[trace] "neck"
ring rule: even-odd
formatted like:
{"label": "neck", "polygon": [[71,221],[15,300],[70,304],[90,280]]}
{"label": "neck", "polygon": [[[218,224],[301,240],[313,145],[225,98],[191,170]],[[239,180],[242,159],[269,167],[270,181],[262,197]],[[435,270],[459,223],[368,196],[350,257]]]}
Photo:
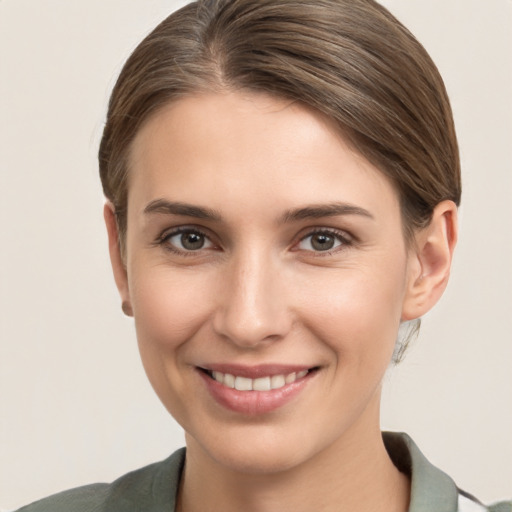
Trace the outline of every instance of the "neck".
{"label": "neck", "polygon": [[361,511],[404,512],[408,510],[410,484],[407,477],[398,471],[387,454],[377,422],[377,428],[365,428],[361,425],[356,425],[326,449],[292,469],[268,474],[242,473],[223,466],[206,454],[194,439],[187,438],[187,458],[178,501],[178,512],[205,512],[221,510],[225,512],[281,512],[285,511],[304,512],[319,510],[326,512]]}

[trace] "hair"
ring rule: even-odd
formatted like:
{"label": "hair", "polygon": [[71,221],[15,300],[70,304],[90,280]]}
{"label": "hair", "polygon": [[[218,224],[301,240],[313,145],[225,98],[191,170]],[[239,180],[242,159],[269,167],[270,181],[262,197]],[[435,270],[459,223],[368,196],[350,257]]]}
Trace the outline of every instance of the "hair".
{"label": "hair", "polygon": [[414,231],[428,225],[435,206],[447,198],[459,205],[461,190],[459,154],[452,114],[444,83],[435,65],[423,47],[405,27],[382,6],[371,0],[198,0],[175,12],[158,25],[138,46],[124,65],[111,96],[99,156],[99,165],[104,194],[114,205],[119,231],[119,240],[123,254],[126,233],[131,144],[144,122],[165,105],[187,95],[208,92],[251,91],[264,93],[300,102],[332,119],[346,140],[363,156],[389,178],[399,195],[405,238],[409,241]]}

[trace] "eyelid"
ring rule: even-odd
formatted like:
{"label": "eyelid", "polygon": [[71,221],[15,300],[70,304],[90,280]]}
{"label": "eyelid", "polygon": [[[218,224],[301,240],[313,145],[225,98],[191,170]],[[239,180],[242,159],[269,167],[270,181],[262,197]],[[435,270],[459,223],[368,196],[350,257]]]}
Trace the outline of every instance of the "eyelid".
{"label": "eyelid", "polygon": [[[292,251],[302,251],[310,253],[317,257],[326,256],[348,248],[354,245],[356,238],[346,231],[328,227],[319,227],[321,226],[309,228],[305,233],[300,234],[297,241],[293,245]],[[323,234],[331,236],[335,238],[341,243],[336,247],[329,250],[321,251],[307,250],[298,248],[298,245],[307,238],[319,234]]]}
{"label": "eyelid", "polygon": [[[154,245],[161,246],[165,249],[176,254],[186,256],[197,256],[205,250],[209,250],[216,247],[216,243],[212,240],[212,236],[204,228],[193,225],[182,225],[172,228],[165,229],[155,240]],[[168,243],[169,239],[184,233],[195,233],[204,237],[211,245],[210,247],[206,247],[195,250],[189,250],[181,249],[170,243]]]}
{"label": "eyelid", "polygon": [[[208,229],[195,225],[181,225],[171,228],[167,228],[160,233],[153,244],[157,246],[162,246],[164,249],[179,255],[188,256],[197,256],[206,250],[216,249],[220,249],[219,244],[215,241],[215,237],[211,235]],[[316,257],[326,256],[331,254],[348,248],[352,246],[357,242],[357,238],[345,230],[323,226],[313,226],[303,230],[297,237],[291,248],[292,251],[301,251],[313,254]],[[207,239],[211,246],[195,250],[187,250],[181,249],[167,242],[171,237],[190,232],[199,234]],[[307,238],[318,234],[325,234],[334,237],[341,243],[336,247],[332,249],[323,251],[317,251],[298,248],[298,245]]]}

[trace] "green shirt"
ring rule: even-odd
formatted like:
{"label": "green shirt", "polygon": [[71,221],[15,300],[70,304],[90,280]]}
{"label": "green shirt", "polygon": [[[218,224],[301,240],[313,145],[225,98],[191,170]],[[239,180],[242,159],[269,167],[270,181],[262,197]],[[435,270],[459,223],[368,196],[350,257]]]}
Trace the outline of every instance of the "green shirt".
{"label": "green shirt", "polygon": [[[183,447],[165,460],[126,474],[110,484],[94,484],[63,492],[21,508],[16,512],[174,512],[176,496],[185,459],[185,451]],[[512,512],[512,502],[502,502],[489,507],[484,506],[471,496],[459,490],[450,477],[429,463],[409,436],[397,433],[384,433],[383,438],[389,454],[397,468],[411,477],[411,499],[409,512]]]}

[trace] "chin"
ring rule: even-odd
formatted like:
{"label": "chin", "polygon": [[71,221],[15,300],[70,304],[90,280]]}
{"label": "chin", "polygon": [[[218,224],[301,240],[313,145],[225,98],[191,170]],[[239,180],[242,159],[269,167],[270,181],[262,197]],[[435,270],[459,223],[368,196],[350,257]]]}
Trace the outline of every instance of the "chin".
{"label": "chin", "polygon": [[[206,440],[197,440],[188,434],[186,436],[188,449],[199,447],[202,452],[215,463],[238,473],[260,475],[283,472],[299,465],[310,457],[314,451],[310,449],[292,435],[282,436],[271,427],[265,428],[260,425],[258,428],[241,429],[250,431],[232,435],[230,429],[226,429],[227,434],[222,439],[218,438]],[[302,449],[298,450],[299,445]]]}

